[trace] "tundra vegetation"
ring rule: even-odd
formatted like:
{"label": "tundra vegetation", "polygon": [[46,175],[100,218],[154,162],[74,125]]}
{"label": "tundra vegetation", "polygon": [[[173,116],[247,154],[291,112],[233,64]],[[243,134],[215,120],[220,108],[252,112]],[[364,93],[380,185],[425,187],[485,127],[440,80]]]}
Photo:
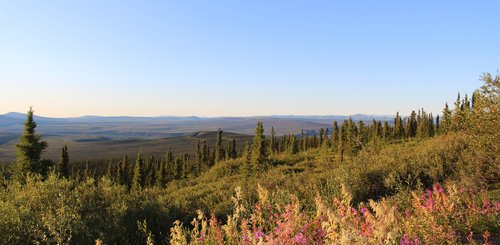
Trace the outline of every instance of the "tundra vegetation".
{"label": "tundra vegetation", "polygon": [[500,243],[500,168],[499,164],[500,116],[500,75],[485,74],[481,77],[484,84],[469,97],[459,95],[452,106],[446,104],[441,115],[433,115],[420,108],[404,118],[397,112],[394,121],[355,121],[332,122],[332,128],[296,134],[276,135],[273,128],[267,133],[261,122],[257,124],[253,142],[248,142],[242,152],[238,151],[234,139],[225,138],[222,130],[218,131],[215,146],[202,141],[195,144],[196,154],[175,155],[166,145],[165,157],[146,156],[138,152],[136,156],[125,155],[118,161],[109,160],[78,162],[71,162],[71,149],[62,145],[60,161],[56,163],[42,159],[43,151],[47,145],[36,131],[32,109],[28,112],[24,130],[17,145],[17,159],[14,163],[1,166],[0,183],[0,243],[5,244],[317,244],[418,244]]}

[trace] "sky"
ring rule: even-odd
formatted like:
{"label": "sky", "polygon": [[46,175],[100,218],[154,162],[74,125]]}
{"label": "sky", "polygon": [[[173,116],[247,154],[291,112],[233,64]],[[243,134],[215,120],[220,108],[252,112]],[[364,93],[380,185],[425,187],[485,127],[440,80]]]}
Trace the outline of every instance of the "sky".
{"label": "sky", "polygon": [[439,113],[447,101],[452,103],[459,92],[469,94],[481,85],[479,78],[483,72],[497,73],[500,68],[500,19],[498,15],[500,1],[293,1],[217,1],[188,0],[184,1],[92,1],[0,1],[0,114],[13,111],[24,112],[32,105],[36,115],[59,117],[72,117],[85,115],[176,116],[323,115],[377,114],[392,115],[398,111],[404,115],[422,107],[429,112]]}

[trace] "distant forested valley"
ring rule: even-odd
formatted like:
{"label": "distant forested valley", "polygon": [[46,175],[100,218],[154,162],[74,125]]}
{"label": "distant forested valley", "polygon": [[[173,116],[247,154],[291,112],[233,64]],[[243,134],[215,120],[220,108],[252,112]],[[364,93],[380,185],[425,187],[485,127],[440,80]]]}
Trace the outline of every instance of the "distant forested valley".
{"label": "distant forested valley", "polygon": [[[0,243],[5,244],[397,244],[489,244],[500,243],[500,163],[499,159],[500,131],[500,75],[485,73],[482,77],[483,85],[470,95],[459,95],[436,116],[420,108],[404,116],[398,113],[391,117],[358,118],[354,117],[302,119],[298,118],[252,120],[252,133],[247,126],[236,129],[240,119],[227,119],[219,124],[212,120],[209,128],[219,130],[202,130],[195,124],[181,133],[173,128],[161,128],[160,139],[138,134],[119,139],[104,133],[86,137],[73,138],[78,144],[62,140],[51,141],[60,145],[46,157],[47,142],[44,135],[37,132],[38,119],[31,108],[22,120],[4,121],[3,128],[20,129],[15,135],[5,134],[4,142],[16,142],[0,150],[5,155],[0,168]],[[72,154],[72,145],[82,147],[89,147]],[[53,135],[59,129],[51,127]]]}

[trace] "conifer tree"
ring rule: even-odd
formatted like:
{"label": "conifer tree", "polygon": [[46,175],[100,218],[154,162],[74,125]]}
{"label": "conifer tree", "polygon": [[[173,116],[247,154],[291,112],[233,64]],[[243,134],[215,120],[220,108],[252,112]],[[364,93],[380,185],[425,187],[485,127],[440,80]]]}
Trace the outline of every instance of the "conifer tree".
{"label": "conifer tree", "polygon": [[274,154],[276,149],[276,145],[275,130],[273,126],[271,129],[271,136],[269,144],[269,152],[270,154]]}
{"label": "conifer tree", "polygon": [[203,141],[203,145],[201,155],[202,153],[202,161],[205,166],[208,166],[208,162],[209,156],[208,158],[209,154],[208,156],[209,152],[209,150],[207,146],[206,141]]}
{"label": "conifer tree", "polygon": [[169,145],[165,158],[165,174],[166,178],[165,182],[167,182],[175,178],[174,169],[174,159],[172,151],[170,146]]}
{"label": "conifer tree", "polygon": [[253,165],[251,160],[252,152],[251,154],[251,149],[248,143],[246,141],[243,153],[243,158],[242,156],[243,162],[241,167],[241,171],[246,179],[253,175]]}
{"label": "conifer tree", "polygon": [[391,133],[389,123],[386,121],[384,121],[381,134],[382,138],[384,142],[388,142],[390,139],[390,131]]}
{"label": "conifer tree", "polygon": [[151,158],[146,158],[144,169],[143,167],[145,175],[143,186],[153,186],[155,183],[155,176],[156,176],[154,163],[155,163],[154,157],[149,157]]}
{"label": "conifer tree", "polygon": [[295,135],[292,135],[290,138],[290,143],[288,147],[289,148],[289,152],[290,154],[294,154],[298,153],[298,148]]}
{"label": "conifer tree", "polygon": [[195,170],[195,175],[198,175],[202,170],[203,160],[203,156],[201,151],[201,147],[200,140],[198,140],[197,143],[196,150],[196,154],[195,159],[196,157]]}
{"label": "conifer tree", "polygon": [[215,149],[214,148],[215,154],[215,163],[217,163],[224,159],[224,151],[222,145],[222,132],[220,128],[219,128],[217,132],[217,135]]}
{"label": "conifer tree", "polygon": [[16,151],[15,178],[21,180],[23,176],[28,173],[37,173],[46,174],[42,173],[41,158],[41,154],[47,146],[47,142],[42,140],[40,135],[36,134],[35,130],[37,125],[33,118],[33,111],[30,106],[26,119],[24,123],[24,130],[22,134],[19,138],[19,142],[16,146]]}
{"label": "conifer tree", "polygon": [[307,151],[309,147],[310,143],[309,140],[310,142],[309,137],[309,133],[307,130],[306,135],[304,142],[304,151]]}
{"label": "conifer tree", "polygon": [[331,145],[332,149],[335,149],[335,151],[338,147],[338,138],[339,130],[338,126],[337,121],[334,121],[333,124],[332,128]]}
{"label": "conifer tree", "polygon": [[132,191],[139,191],[142,186],[143,178],[142,174],[143,160],[141,154],[142,153],[138,153],[134,167],[134,174],[132,179],[131,188]]}
{"label": "conifer tree", "polygon": [[155,182],[156,180],[155,185],[158,187],[163,187],[165,183],[165,161],[164,159],[160,159],[158,165],[156,172],[155,170],[156,173]]}
{"label": "conifer tree", "polygon": [[319,133],[319,144],[317,145],[321,146],[323,144],[324,130],[323,128],[320,128]]}
{"label": "conifer tree", "polygon": [[69,158],[67,149],[67,145],[64,145],[64,147],[62,147],[60,159],[58,166],[58,171],[61,177],[66,178],[70,177],[69,176],[69,165],[68,167],[69,162]]}
{"label": "conifer tree", "polygon": [[417,127],[417,117],[415,111],[412,111],[408,120],[407,126],[408,128],[406,137],[409,138],[414,138],[416,137]]}
{"label": "conifer tree", "polygon": [[442,114],[443,112],[442,120],[441,133],[446,133],[450,131],[451,129],[451,121],[452,116],[451,111],[447,103],[445,103],[445,109],[444,107]]}
{"label": "conifer tree", "polygon": [[345,119],[341,127],[338,132],[338,150],[340,157],[340,162],[343,162],[344,158],[345,148],[346,140],[344,135],[345,135],[346,128],[347,122]]}
{"label": "conifer tree", "polygon": [[322,144],[326,144],[327,147],[330,147],[330,140],[328,134],[329,134],[329,130],[330,129],[326,128],[324,133],[323,142]]}
{"label": "conifer tree", "polygon": [[233,138],[231,142],[232,144],[231,148],[231,152],[230,156],[232,159],[236,159],[237,157],[236,141],[234,138]]}
{"label": "conifer tree", "polygon": [[403,138],[404,132],[404,127],[402,119],[399,115],[399,113],[398,111],[394,120],[394,131],[393,136],[394,134],[394,139],[398,140]]}
{"label": "conifer tree", "polygon": [[268,166],[267,167],[268,161],[267,148],[265,144],[264,128],[262,122],[258,122],[257,125],[254,138],[252,150],[251,161],[253,165],[256,172],[266,171]]}
{"label": "conifer tree", "polygon": [[301,135],[299,143],[300,143],[300,149],[301,151],[305,151],[305,136],[303,128],[301,131]]}
{"label": "conifer tree", "polygon": [[435,131],[434,129],[435,134],[440,134],[440,129],[441,131],[440,126],[440,117],[438,114],[436,117]]}

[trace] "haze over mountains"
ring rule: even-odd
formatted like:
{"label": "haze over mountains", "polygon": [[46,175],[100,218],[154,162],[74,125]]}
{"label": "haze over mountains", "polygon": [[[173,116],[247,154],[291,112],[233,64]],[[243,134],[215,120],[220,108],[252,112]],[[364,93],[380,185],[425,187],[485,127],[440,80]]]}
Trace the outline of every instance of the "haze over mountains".
{"label": "haze over mountains", "polygon": [[[266,134],[270,132],[271,127],[275,128],[277,135],[292,133],[298,133],[303,129],[311,133],[321,128],[330,128],[334,120],[341,122],[350,116],[329,115],[318,116],[281,115],[273,116],[235,117],[198,117],[194,116],[186,117],[164,116],[157,117],[103,116],[87,116],[68,118],[57,118],[34,116],[38,125],[37,130],[49,144],[45,157],[55,160],[59,157],[60,148],[67,143],[74,160],[84,156],[100,157],[105,156],[113,156],[118,157],[126,153],[133,154],[140,150],[146,153],[160,154],[166,150],[169,145],[176,146],[173,150],[177,152],[193,152],[197,139],[206,140],[210,144],[216,135],[209,133],[220,128],[225,132],[225,137],[238,139],[240,147],[244,142],[252,139],[247,135],[253,135],[257,121],[261,120],[266,128]],[[22,113],[10,112],[0,116],[0,161],[12,161],[15,156],[14,146],[21,132],[26,115]],[[391,121],[393,116],[363,115],[359,114],[351,116],[355,122],[361,120],[369,124],[372,120]]]}

